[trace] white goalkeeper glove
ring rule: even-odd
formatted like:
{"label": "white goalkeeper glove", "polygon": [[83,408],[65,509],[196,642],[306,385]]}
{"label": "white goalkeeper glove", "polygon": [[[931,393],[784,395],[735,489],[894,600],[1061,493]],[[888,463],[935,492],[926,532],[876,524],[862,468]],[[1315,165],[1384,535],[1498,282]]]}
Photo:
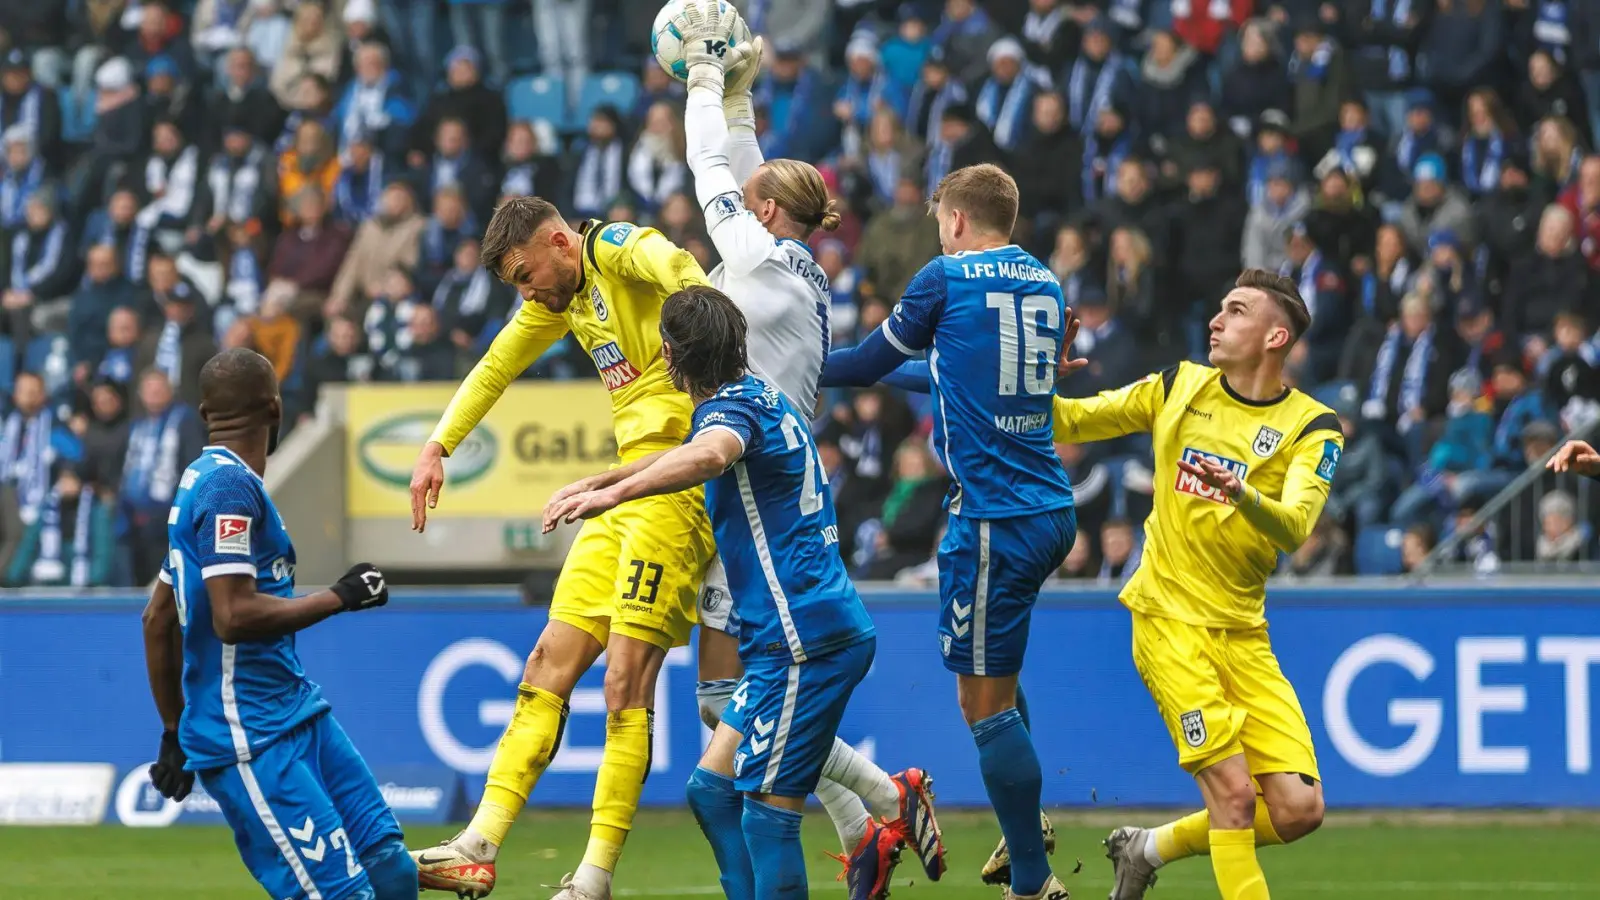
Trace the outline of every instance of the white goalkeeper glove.
{"label": "white goalkeeper glove", "polygon": [[722,0],[696,0],[684,4],[675,22],[682,36],[685,63],[688,71],[687,87],[691,92],[698,87],[713,89],[720,95],[724,87],[724,59],[727,52],[726,36],[733,21],[729,17],[739,15],[731,7],[724,13]]}
{"label": "white goalkeeper glove", "polygon": [[760,75],[765,42],[758,35],[752,41],[729,49],[724,58],[725,79],[723,99],[724,116],[729,125],[741,125],[755,129],[752,91],[753,83]]}

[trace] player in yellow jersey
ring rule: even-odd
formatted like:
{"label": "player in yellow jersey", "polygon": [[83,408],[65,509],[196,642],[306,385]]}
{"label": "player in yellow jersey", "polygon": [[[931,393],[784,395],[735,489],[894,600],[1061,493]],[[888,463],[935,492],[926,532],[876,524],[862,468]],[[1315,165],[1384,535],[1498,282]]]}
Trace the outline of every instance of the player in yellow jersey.
{"label": "player in yellow jersey", "polygon": [[[497,850],[560,743],[572,689],[604,650],[608,652],[604,694],[608,710],[605,747],[595,789],[591,834],[582,865],[563,884],[557,900],[606,900],[649,766],[656,682],[668,649],[687,644],[694,622],[699,586],[715,548],[700,488],[628,503],[584,525],[566,559],[550,606],[550,620],[527,661],[514,712],[490,767],[484,796],[468,828],[442,846],[414,852],[421,886],[477,899],[493,890]],[[685,287],[709,283],[695,259],[652,228],[589,221],[572,230],[550,202],[525,196],[497,208],[481,246],[485,269],[518,289],[524,303],[460,387],[416,463],[411,488],[414,528],[421,531],[444,486],[443,460],[476,425],[513,380],[569,330],[590,355],[611,395],[615,434],[623,468],[643,467],[654,455],[681,444],[689,430],[694,404],[672,384],[661,351],[660,308],[666,297]]]}
{"label": "player in yellow jersey", "polygon": [[1334,412],[1283,382],[1284,360],[1311,320],[1293,280],[1260,270],[1246,270],[1210,322],[1210,368],[1187,362],[1093,398],[1055,400],[1055,440],[1080,444],[1143,431],[1153,434],[1156,495],[1146,526],[1142,563],[1119,597],[1133,614],[1133,659],[1178,749],[1179,764],[1197,779],[1207,809],[1154,829],[1120,827],[1105,842],[1117,877],[1111,900],[1137,900],[1155,880],[1155,869],[1176,859],[1209,853],[1223,900],[1265,900],[1269,895],[1255,847],[1290,842],[1313,832],[1323,820],[1323,795],[1311,734],[1298,699],[1273,655],[1264,615],[1265,584],[1280,554],[1297,550],[1321,514],[1344,443]]}

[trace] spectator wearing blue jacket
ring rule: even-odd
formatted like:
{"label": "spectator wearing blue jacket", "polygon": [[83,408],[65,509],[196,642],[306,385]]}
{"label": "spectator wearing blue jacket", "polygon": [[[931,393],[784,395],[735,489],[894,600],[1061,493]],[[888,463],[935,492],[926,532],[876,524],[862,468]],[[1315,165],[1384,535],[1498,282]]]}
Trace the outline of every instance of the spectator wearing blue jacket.
{"label": "spectator wearing blue jacket", "polygon": [[865,134],[874,112],[885,107],[903,120],[906,110],[906,94],[888,78],[881,64],[881,56],[876,39],[864,32],[852,38],[846,48],[847,75],[835,98],[833,109],[835,116],[845,130],[854,129],[859,137]]}
{"label": "spectator wearing blue jacket", "polygon": [[901,4],[898,14],[898,24],[896,32],[882,43],[881,62],[884,71],[892,84],[903,94],[909,94],[921,79],[922,66],[934,44],[930,36],[928,21],[916,4]]}
{"label": "spectator wearing blue jacket", "polygon": [[401,76],[391,68],[388,49],[377,43],[362,44],[355,56],[355,77],[346,87],[334,110],[334,119],[337,124],[341,152],[361,134],[369,135],[377,146],[403,157],[410,128],[416,117],[416,109],[404,95]]}
{"label": "spectator wearing blue jacket", "polygon": [[754,94],[755,105],[767,111],[769,127],[761,139],[765,158],[814,159],[824,157],[837,147],[838,130],[828,108],[829,95],[823,75],[808,65],[804,59],[805,48],[781,39],[774,42],[774,57],[770,68],[757,83]]}
{"label": "spectator wearing blue jacket", "polygon": [[103,244],[92,247],[88,252],[86,277],[72,296],[68,311],[67,332],[70,338],[74,379],[80,384],[86,384],[95,364],[104,356],[109,347],[107,332],[112,309],[132,305],[136,298],[134,287],[120,272],[115,246]]}

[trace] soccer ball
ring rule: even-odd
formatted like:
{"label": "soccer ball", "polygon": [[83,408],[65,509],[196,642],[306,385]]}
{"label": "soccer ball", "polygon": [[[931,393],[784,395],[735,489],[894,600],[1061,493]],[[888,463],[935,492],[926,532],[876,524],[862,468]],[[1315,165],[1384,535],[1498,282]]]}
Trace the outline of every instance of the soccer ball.
{"label": "soccer ball", "polygon": [[[661,9],[654,22],[651,38],[651,48],[657,62],[670,75],[682,83],[687,80],[688,73],[685,61],[682,36],[674,21],[680,14],[687,3],[699,3],[703,0],[670,0]],[[733,11],[734,16],[725,36],[726,46],[731,48],[752,40],[749,29],[742,16],[725,0],[717,0],[724,15]]]}

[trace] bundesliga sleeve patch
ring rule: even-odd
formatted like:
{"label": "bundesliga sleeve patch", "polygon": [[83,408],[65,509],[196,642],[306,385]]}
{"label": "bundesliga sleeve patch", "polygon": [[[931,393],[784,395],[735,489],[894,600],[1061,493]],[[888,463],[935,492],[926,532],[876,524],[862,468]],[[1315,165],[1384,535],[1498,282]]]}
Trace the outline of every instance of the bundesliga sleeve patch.
{"label": "bundesliga sleeve patch", "polygon": [[220,515],[215,518],[214,552],[218,554],[240,555],[251,556],[251,530],[252,518],[248,516],[232,515]]}
{"label": "bundesliga sleeve patch", "polygon": [[1329,484],[1333,481],[1337,466],[1342,455],[1342,451],[1337,443],[1331,439],[1324,441],[1322,456],[1317,466],[1316,475]]}
{"label": "bundesliga sleeve patch", "polygon": [[746,211],[742,204],[742,197],[737,191],[722,194],[714,198],[706,207],[706,215],[708,230],[728,219],[735,217]]}

